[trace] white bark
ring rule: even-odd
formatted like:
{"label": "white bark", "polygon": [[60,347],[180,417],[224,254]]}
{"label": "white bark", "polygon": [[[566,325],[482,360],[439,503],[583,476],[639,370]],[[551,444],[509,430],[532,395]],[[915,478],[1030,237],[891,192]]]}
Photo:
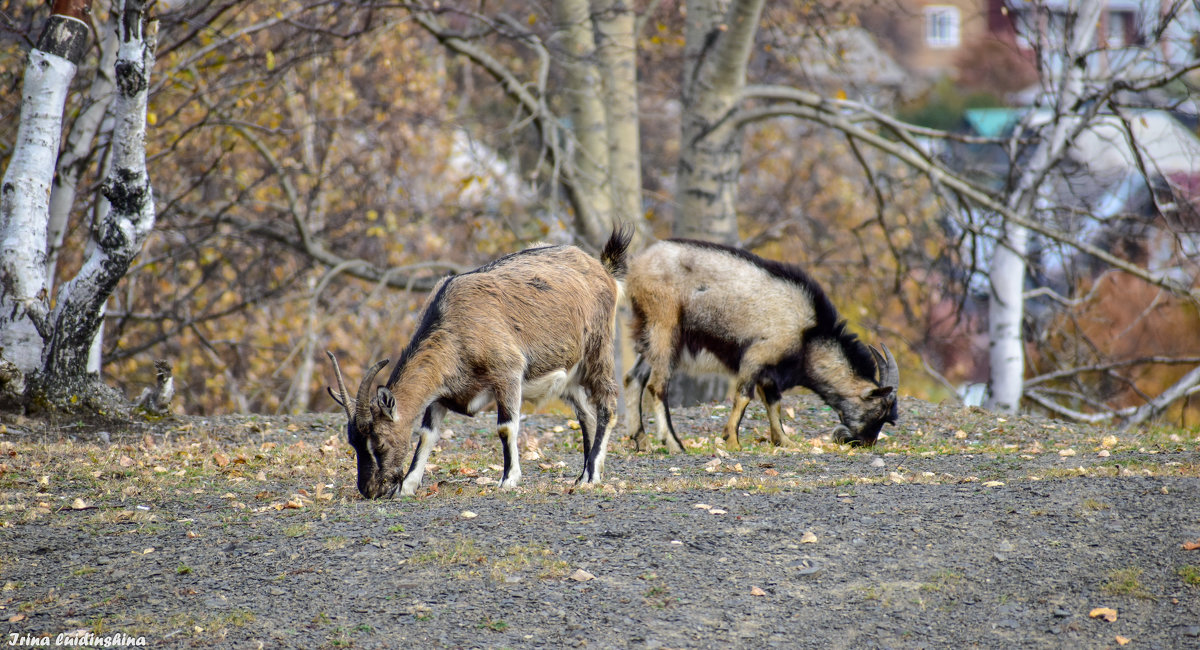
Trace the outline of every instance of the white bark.
{"label": "white bark", "polygon": [[[1029,235],[1027,228],[1008,222],[995,248],[989,271],[991,290],[989,305],[989,353],[990,359],[989,392],[985,407],[1002,412],[1015,412],[1019,407],[1023,389],[1025,363],[1022,324],[1024,313],[1023,287],[1026,273],[1026,251]],[[1063,160],[1068,143],[1080,129],[1083,122],[1073,114],[1078,110],[1076,104],[1083,94],[1087,51],[1091,48],[1103,6],[1100,0],[1071,0],[1067,11],[1077,17],[1069,34],[1062,56],[1065,63],[1064,74],[1057,89],[1055,118],[1043,132],[1043,138],[1024,170],[1007,202],[1009,208],[1018,215],[1036,218],[1036,211],[1043,203],[1038,199],[1046,190],[1045,184],[1047,172]]]}
{"label": "white bark", "polygon": [[113,112],[115,120],[110,171],[102,189],[105,199],[99,206],[95,241],[79,273],[59,289],[51,319],[53,330],[43,353],[43,371],[49,383],[65,385],[85,377],[89,353],[101,324],[104,304],[141,248],[155,221],[153,194],[146,169],[145,148],[148,76],[154,61],[152,39],[145,39],[142,23],[143,1],[125,0],[122,4],[121,42],[115,67],[115,81],[118,89]]}
{"label": "white bark", "polygon": [[[111,25],[106,29],[100,29],[101,36],[99,42],[101,54],[96,73],[88,90],[88,102],[72,124],[57,165],[57,170],[50,193],[47,254],[46,263],[47,287],[54,287],[57,260],[76,200],[78,184],[92,155],[97,134],[103,130],[115,90],[113,72],[118,46],[117,31]],[[106,130],[111,130],[111,118]]]}
{"label": "white bark", "polygon": [[46,314],[46,250],[50,189],[60,142],[64,103],[77,67],[65,58],[35,49],[30,52],[24,79],[21,115],[16,144],[1,186],[0,201],[0,346],[5,356],[27,374],[39,368],[40,359],[37,355]]}

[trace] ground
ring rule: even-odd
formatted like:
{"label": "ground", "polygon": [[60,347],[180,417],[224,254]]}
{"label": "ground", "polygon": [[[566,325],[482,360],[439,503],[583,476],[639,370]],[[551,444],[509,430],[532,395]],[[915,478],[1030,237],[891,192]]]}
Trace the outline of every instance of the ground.
{"label": "ground", "polygon": [[790,648],[1103,647],[1180,648],[1200,646],[1200,551],[1187,548],[1200,539],[1200,429],[1149,429],[1125,434],[1027,416],[1002,417],[981,410],[903,400],[900,421],[874,449],[850,448],[829,442],[832,412],[808,395],[785,401],[796,447],[778,451],[765,442],[765,414],[756,405],[742,426],[748,449],[727,454],[716,441],[726,413],[720,405],[675,410],[675,423],[689,444],[685,455],[635,454],[624,436],[612,443],[603,487],[574,489],[580,466],[579,432],[561,415],[527,417],[522,485],[513,491],[497,492],[499,447],[490,418],[452,419],[416,498],[368,502],[358,497],[342,413],[293,417],[173,417],[140,425],[50,424],[7,417],[0,433],[0,614],[6,642],[54,644],[62,633],[92,642],[144,640],[146,647],[395,647]]}

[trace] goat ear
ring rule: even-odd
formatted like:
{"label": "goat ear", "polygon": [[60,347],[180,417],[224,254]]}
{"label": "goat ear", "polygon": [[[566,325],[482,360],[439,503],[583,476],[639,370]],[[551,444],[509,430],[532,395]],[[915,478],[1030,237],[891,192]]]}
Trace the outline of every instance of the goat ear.
{"label": "goat ear", "polygon": [[891,386],[883,386],[870,389],[863,395],[863,399],[882,399],[892,395],[895,389]]}
{"label": "goat ear", "polygon": [[390,421],[395,421],[395,399],[391,392],[385,387],[380,386],[378,389],[374,403],[379,407],[380,415]]}

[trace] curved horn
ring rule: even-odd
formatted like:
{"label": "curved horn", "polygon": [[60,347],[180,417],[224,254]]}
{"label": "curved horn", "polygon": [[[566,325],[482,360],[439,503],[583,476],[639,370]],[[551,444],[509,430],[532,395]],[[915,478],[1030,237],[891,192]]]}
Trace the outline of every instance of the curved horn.
{"label": "curved horn", "polygon": [[880,386],[884,386],[884,378],[886,374],[886,360],[880,352],[873,346],[868,346],[873,358],[877,370],[878,378],[879,376],[878,382]]}
{"label": "curved horn", "polygon": [[899,375],[898,366],[894,358],[886,344],[881,344],[885,358],[885,369],[881,369],[881,386],[889,386],[898,391],[899,385]]}
{"label": "curved horn", "polygon": [[364,424],[370,420],[370,412],[369,403],[370,395],[374,379],[380,370],[389,363],[389,359],[385,358],[377,362],[368,370],[360,385],[357,396],[355,408],[355,421]]}
{"label": "curved horn", "polygon": [[353,417],[351,409],[351,404],[347,395],[345,383],[338,363],[335,356],[331,351],[327,350],[326,353],[332,362],[335,372],[336,379],[339,391],[339,394],[335,394],[331,388],[327,387],[331,397],[343,407],[348,417]]}

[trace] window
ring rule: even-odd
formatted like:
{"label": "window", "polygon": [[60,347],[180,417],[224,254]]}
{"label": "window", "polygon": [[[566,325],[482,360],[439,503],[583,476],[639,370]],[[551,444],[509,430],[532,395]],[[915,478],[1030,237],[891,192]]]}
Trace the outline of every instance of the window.
{"label": "window", "polygon": [[1107,18],[1106,45],[1111,48],[1117,48],[1125,46],[1127,43],[1125,35],[1126,13],[1121,12],[1109,11]]}
{"label": "window", "polygon": [[929,5],[924,8],[925,20],[926,44],[933,48],[953,48],[960,46],[960,16],[958,7],[943,5]]}

